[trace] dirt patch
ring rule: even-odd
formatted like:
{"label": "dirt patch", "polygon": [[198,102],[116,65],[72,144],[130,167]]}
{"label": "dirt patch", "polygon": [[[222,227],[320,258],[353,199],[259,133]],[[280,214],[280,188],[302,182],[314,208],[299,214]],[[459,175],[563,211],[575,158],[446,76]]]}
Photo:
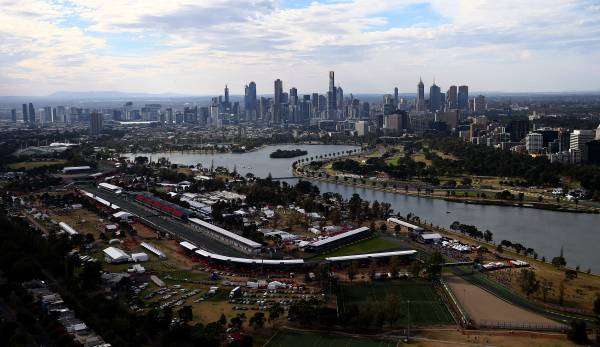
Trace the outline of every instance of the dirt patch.
{"label": "dirt patch", "polygon": [[476,286],[457,276],[450,276],[445,279],[456,297],[467,312],[475,324],[504,323],[509,323],[515,325],[537,325],[561,327],[562,325],[545,317],[511,304]]}

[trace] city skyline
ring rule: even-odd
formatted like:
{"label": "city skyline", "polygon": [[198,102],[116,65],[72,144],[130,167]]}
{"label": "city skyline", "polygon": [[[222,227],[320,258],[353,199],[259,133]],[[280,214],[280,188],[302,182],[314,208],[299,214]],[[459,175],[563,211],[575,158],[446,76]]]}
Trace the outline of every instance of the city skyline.
{"label": "city skyline", "polygon": [[436,85],[447,86],[466,80],[474,91],[523,92],[600,91],[599,44],[600,23],[596,20],[600,6],[593,1],[513,2],[430,2],[390,1],[382,4],[359,0],[338,2],[280,1],[204,1],[200,4],[131,2],[107,4],[92,0],[55,3],[26,1],[4,4],[0,22],[0,37],[3,41],[3,62],[0,71],[0,95],[42,96],[61,91],[113,90],[126,92],[213,95],[227,83],[233,95],[243,95],[245,83],[256,81],[258,94],[269,94],[274,78],[289,81],[299,90],[322,91],[328,71],[336,71],[339,82],[348,93],[387,93],[397,86],[401,92],[413,92],[415,80],[422,76],[427,85],[435,75]]}

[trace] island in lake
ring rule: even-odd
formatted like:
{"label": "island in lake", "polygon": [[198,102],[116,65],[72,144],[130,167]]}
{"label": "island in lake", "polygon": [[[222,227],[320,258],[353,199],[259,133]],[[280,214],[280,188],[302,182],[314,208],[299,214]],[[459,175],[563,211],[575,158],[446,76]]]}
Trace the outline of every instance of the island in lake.
{"label": "island in lake", "polygon": [[307,155],[308,153],[307,151],[299,149],[289,150],[285,150],[277,149],[277,150],[273,152],[270,154],[270,158],[290,158]]}

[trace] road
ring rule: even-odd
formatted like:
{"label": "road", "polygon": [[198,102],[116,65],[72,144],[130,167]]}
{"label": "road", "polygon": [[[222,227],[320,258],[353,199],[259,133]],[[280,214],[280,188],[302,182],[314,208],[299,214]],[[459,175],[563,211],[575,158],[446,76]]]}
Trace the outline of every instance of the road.
{"label": "road", "polygon": [[199,247],[211,252],[229,256],[244,256],[244,254],[236,249],[228,246],[197,231],[192,228],[185,222],[166,217],[158,212],[147,208],[129,199],[127,195],[118,195],[102,190],[90,185],[82,185],[81,188],[108,201],[117,205],[123,210],[133,214],[152,223],[158,229],[175,235],[194,244]]}

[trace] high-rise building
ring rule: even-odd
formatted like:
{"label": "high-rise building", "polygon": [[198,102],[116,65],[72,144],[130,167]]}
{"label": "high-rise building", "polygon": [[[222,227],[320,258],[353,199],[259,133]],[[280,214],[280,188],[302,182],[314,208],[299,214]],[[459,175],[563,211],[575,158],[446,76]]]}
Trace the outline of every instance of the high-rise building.
{"label": "high-rise building", "polygon": [[28,116],[29,114],[29,123],[34,124],[36,123],[36,118],[35,109],[32,103],[29,103]]}
{"label": "high-rise building", "polygon": [[408,115],[403,112],[399,114],[398,113],[385,116],[384,121],[384,129],[391,132],[396,134],[403,131],[404,129],[408,128]]}
{"label": "high-rise building", "polygon": [[396,86],[394,89],[394,106],[397,107],[399,103],[399,96],[398,89]]}
{"label": "high-rise building", "polygon": [[289,92],[289,104],[294,106],[298,104],[298,95],[297,88],[293,87],[292,87]]}
{"label": "high-rise building", "polygon": [[435,121],[437,122],[441,122],[446,124],[448,129],[454,129],[458,126],[459,120],[459,110],[455,109],[454,110],[450,110],[445,112],[440,112],[436,113],[435,117]]}
{"label": "high-rise building", "polygon": [[327,95],[327,117],[330,121],[336,119],[337,115],[337,93],[335,83],[334,71],[329,71],[329,89]]}
{"label": "high-rise building", "polygon": [[278,78],[274,83],[274,95],[272,111],[272,117],[271,122],[277,124],[281,123],[282,119],[282,108],[281,104],[284,102],[283,87],[282,81]]}
{"label": "high-rise building", "polygon": [[458,108],[457,95],[457,87],[455,86],[451,86],[448,90],[446,94],[447,109],[454,109]]}
{"label": "high-rise building", "polygon": [[24,123],[28,123],[29,121],[28,115],[28,111],[27,104],[22,104],[22,115],[23,121]]}
{"label": "high-rise building", "polygon": [[595,139],[595,134],[594,130],[574,130],[570,136],[570,149],[583,151],[586,143]]}
{"label": "high-rise building", "polygon": [[473,111],[476,112],[482,112],[486,110],[487,110],[487,105],[486,101],[485,96],[481,95],[479,95],[473,99]]}
{"label": "high-rise building", "polygon": [[595,138],[596,140],[600,140],[600,125],[599,125],[596,130],[596,134]]}
{"label": "high-rise building", "polygon": [[526,135],[525,139],[526,145],[526,150],[531,153],[540,152],[543,148],[543,135],[539,133],[535,132],[531,132]]}
{"label": "high-rise building", "polygon": [[231,107],[229,96],[229,90],[227,84],[224,89],[224,105],[225,109],[229,110]]}
{"label": "high-rise building", "polygon": [[247,120],[255,120],[257,117],[258,103],[257,105],[256,83],[252,81],[245,87],[244,107],[245,111]]}
{"label": "high-rise building", "polygon": [[429,98],[429,102],[430,110],[433,112],[439,111],[442,109],[441,106],[442,100],[441,95],[441,91],[440,87],[435,84],[435,81],[430,88]]}
{"label": "high-rise building", "polygon": [[468,110],[469,101],[469,97],[468,86],[464,85],[458,87],[457,104],[458,108],[462,110]]}
{"label": "high-rise building", "polygon": [[52,107],[48,106],[47,106],[43,108],[43,116],[42,123],[46,124],[47,123],[51,123],[52,121]]}
{"label": "high-rise building", "polygon": [[94,136],[98,136],[102,132],[103,126],[103,117],[101,113],[97,112],[92,112],[90,118],[90,135]]}
{"label": "high-rise building", "polygon": [[16,123],[17,121],[17,110],[15,109],[11,109],[11,122]]}
{"label": "high-rise building", "polygon": [[336,86],[336,102],[337,102],[336,106],[337,110],[343,110],[344,106],[344,96],[342,87],[338,86],[337,88]]}
{"label": "high-rise building", "polygon": [[529,131],[529,121],[526,119],[519,119],[517,120],[513,120],[508,123],[506,127],[506,131],[510,134],[511,142],[520,142],[526,135]]}
{"label": "high-rise building", "polygon": [[425,104],[424,85],[421,78],[418,84],[418,86],[416,104],[416,111],[419,112],[425,111]]}
{"label": "high-rise building", "polygon": [[355,129],[357,133],[358,136],[364,136],[369,133],[369,125],[368,121],[357,121],[355,124]]}

